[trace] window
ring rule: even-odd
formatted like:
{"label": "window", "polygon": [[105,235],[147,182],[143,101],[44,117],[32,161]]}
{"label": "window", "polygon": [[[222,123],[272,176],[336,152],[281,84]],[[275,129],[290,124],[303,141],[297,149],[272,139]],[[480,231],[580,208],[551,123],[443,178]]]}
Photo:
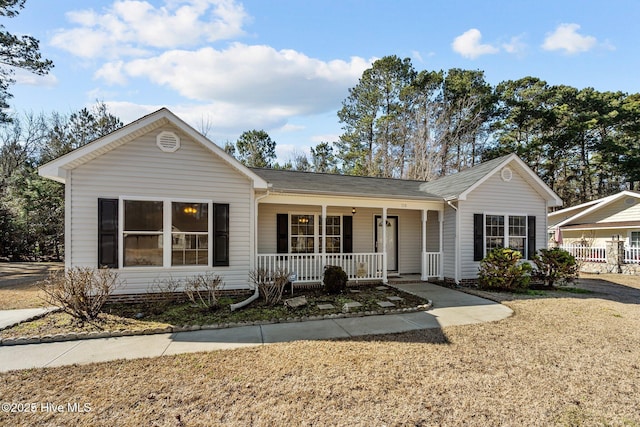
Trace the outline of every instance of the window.
{"label": "window", "polygon": [[630,234],[630,246],[633,247],[640,247],[640,231],[632,231]]}
{"label": "window", "polygon": [[291,253],[314,253],[314,238],[315,234],[314,219],[314,215],[291,215]]}
{"label": "window", "polygon": [[124,200],[124,230],[123,234],[124,252],[123,266],[163,266],[163,201],[142,201]]}
{"label": "window", "polygon": [[[213,204],[209,202],[159,200],[155,201],[127,200],[120,199],[122,209],[121,218],[117,217],[118,199],[99,199],[98,226],[99,251],[98,256],[99,264],[117,268],[119,259],[123,267],[144,266],[168,267],[191,266],[229,266],[229,204]],[[121,233],[122,249],[118,252],[117,233]],[[117,225],[122,219],[122,227]]]}
{"label": "window", "polygon": [[512,249],[519,251],[526,258],[526,252],[527,222],[527,216],[509,216],[509,242],[508,246]]}
{"label": "window", "polygon": [[492,215],[486,215],[485,220],[486,227],[485,240],[485,253],[489,253],[491,250],[504,247],[504,216]]}
{"label": "window", "polygon": [[[474,260],[480,260],[493,249],[509,247],[520,252],[526,258],[529,251],[535,252],[535,241],[534,236],[528,237],[531,233],[535,234],[535,217],[529,217],[521,215],[484,215],[484,221],[482,221],[483,214],[476,214],[479,223],[474,224],[475,229],[474,234]],[[477,227],[480,224],[484,224],[484,236],[482,230]]]}
{"label": "window", "polygon": [[[288,217],[284,214],[278,218],[278,239],[290,244],[289,248],[283,247],[278,243],[279,253],[285,253],[289,249],[291,253],[322,253],[322,216],[313,214],[292,214]],[[334,215],[326,217],[326,253],[339,253],[343,250],[342,243],[342,228],[343,218],[339,215]],[[290,232],[287,238],[286,233],[287,219],[290,219],[288,229]]]}
{"label": "window", "polygon": [[207,203],[193,203],[173,202],[171,215],[172,221],[172,266],[185,265],[208,265],[209,229],[209,212]]}
{"label": "window", "polygon": [[[341,216],[327,216],[326,221],[326,245],[327,243],[326,253],[341,253]],[[320,252],[322,252],[322,217],[319,217],[319,242]]]}

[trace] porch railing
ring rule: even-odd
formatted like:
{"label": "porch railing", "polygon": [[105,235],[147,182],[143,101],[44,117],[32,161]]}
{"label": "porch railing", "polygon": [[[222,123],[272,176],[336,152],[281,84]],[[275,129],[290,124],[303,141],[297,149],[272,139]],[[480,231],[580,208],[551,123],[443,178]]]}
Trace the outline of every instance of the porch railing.
{"label": "porch railing", "polygon": [[568,252],[576,258],[576,260],[586,262],[606,262],[606,248],[604,247],[576,246],[578,245],[564,245],[559,247]]}
{"label": "porch railing", "polygon": [[625,263],[634,264],[640,264],[640,247],[625,247],[624,261]]}
{"label": "porch railing", "polygon": [[290,254],[257,254],[256,268],[268,270],[285,269],[289,272],[295,274],[295,281],[299,283],[321,282],[323,278],[324,265],[340,265],[346,273],[349,280],[365,280],[382,279],[383,253],[348,253],[314,254]]}
{"label": "porch railing", "polygon": [[441,252],[422,252],[423,274],[423,278],[441,277]]}

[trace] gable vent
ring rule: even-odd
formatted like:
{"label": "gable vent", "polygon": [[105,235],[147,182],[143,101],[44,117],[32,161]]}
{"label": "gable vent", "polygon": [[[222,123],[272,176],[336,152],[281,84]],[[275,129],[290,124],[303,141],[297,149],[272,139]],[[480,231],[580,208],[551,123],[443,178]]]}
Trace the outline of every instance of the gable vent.
{"label": "gable vent", "polygon": [[175,133],[166,131],[162,131],[157,135],[156,142],[157,146],[164,152],[174,152],[180,148],[180,139]]}
{"label": "gable vent", "polygon": [[631,206],[635,204],[637,199],[630,197],[625,200],[625,204]]}
{"label": "gable vent", "polygon": [[503,181],[508,182],[512,179],[513,175],[513,174],[512,170],[508,167],[504,167],[501,171],[501,177]]}

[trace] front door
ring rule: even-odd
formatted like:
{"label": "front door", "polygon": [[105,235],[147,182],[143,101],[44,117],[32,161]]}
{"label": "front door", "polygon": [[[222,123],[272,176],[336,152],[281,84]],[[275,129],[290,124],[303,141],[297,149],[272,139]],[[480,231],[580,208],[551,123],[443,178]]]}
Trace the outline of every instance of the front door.
{"label": "front door", "polygon": [[[398,271],[398,216],[387,216],[386,225],[386,238],[387,260],[387,271]],[[375,240],[376,252],[383,252],[383,244],[382,219],[379,215],[374,218],[376,223]]]}

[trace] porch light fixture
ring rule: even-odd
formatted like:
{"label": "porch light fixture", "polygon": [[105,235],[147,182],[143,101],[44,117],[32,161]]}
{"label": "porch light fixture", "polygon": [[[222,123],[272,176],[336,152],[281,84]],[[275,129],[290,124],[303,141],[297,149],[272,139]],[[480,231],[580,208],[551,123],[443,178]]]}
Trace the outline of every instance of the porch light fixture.
{"label": "porch light fixture", "polygon": [[301,223],[305,224],[309,222],[309,218],[305,217],[299,217],[298,220],[299,223]]}
{"label": "porch light fixture", "polygon": [[352,209],[352,213],[354,216],[357,212],[356,213],[356,209],[354,206]]}
{"label": "porch light fixture", "polygon": [[195,215],[197,213],[197,209],[194,207],[192,206],[188,206],[184,208],[183,211],[186,214],[191,214]]}

